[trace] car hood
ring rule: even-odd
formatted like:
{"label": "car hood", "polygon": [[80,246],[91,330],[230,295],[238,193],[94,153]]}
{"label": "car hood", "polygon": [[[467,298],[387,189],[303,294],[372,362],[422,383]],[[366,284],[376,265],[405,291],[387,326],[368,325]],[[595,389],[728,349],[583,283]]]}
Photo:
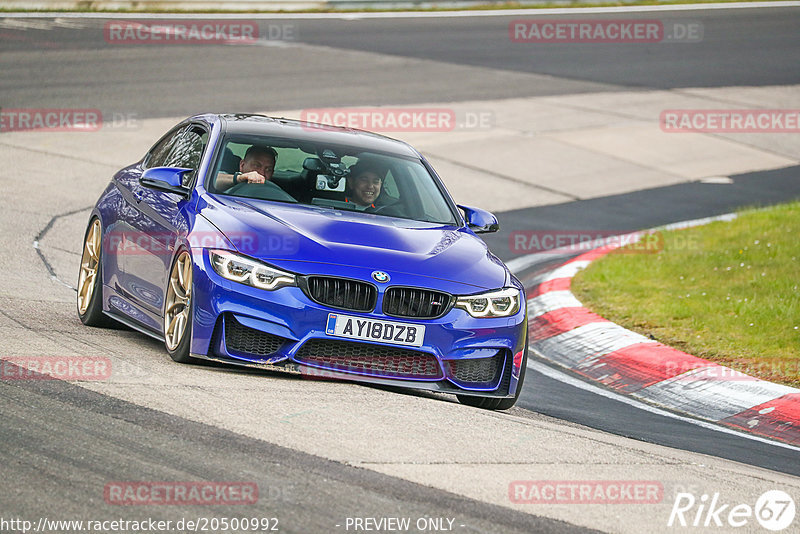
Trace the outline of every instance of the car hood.
{"label": "car hood", "polygon": [[509,283],[509,274],[502,262],[490,253],[485,243],[465,228],[313,206],[286,204],[249,199],[209,195],[200,213],[224,234],[240,253],[263,260],[277,267],[303,274],[333,274],[325,265],[333,265],[385,271],[391,275],[399,273],[448,281],[464,286],[463,290],[497,289]]}

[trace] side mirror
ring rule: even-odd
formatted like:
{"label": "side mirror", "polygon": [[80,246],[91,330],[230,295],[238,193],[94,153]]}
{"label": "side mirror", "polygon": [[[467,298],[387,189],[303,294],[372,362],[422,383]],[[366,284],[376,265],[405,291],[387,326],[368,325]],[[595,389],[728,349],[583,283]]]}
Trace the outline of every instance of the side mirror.
{"label": "side mirror", "polygon": [[154,167],[144,171],[139,180],[140,185],[152,189],[177,194],[186,197],[190,195],[190,189],[182,185],[184,175],[195,169],[171,167]]}
{"label": "side mirror", "polygon": [[496,232],[501,228],[497,219],[491,212],[477,208],[460,205],[458,207],[463,210],[469,228],[476,233],[489,233]]}

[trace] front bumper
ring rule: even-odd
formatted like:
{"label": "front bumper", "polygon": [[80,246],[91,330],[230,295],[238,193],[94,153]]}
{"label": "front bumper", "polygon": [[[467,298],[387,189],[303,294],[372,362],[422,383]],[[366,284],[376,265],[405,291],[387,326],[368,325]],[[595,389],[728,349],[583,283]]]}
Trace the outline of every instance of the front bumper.
{"label": "front bumper", "polygon": [[[514,397],[523,359],[526,334],[526,313],[523,298],[520,310],[511,317],[474,319],[463,310],[454,308],[438,319],[419,319],[390,317],[381,313],[384,290],[393,285],[430,287],[430,280],[422,280],[403,273],[392,274],[392,284],[380,285],[375,310],[369,313],[339,310],[313,302],[299,287],[285,287],[271,292],[226,280],[213,271],[204,253],[203,260],[195,262],[194,317],[191,352],[194,357],[254,368],[285,371],[311,377],[346,380],[484,397]],[[422,347],[411,347],[366,341],[344,339],[326,334],[325,328],[329,313],[342,313],[362,318],[426,325]],[[346,277],[369,281],[371,269],[347,267]],[[306,273],[324,276],[341,275],[341,271],[331,273],[326,264],[320,264],[320,273]]]}

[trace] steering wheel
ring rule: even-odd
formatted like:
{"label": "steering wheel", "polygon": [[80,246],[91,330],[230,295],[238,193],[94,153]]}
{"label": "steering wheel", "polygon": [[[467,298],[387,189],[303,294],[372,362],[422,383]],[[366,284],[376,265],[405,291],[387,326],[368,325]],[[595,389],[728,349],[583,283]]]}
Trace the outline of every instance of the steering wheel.
{"label": "steering wheel", "polygon": [[390,216],[402,216],[406,213],[401,207],[399,202],[395,202],[395,203],[378,206],[374,208],[369,208],[365,211],[369,213],[385,215]]}
{"label": "steering wheel", "polygon": [[245,182],[237,184],[225,191],[225,194],[265,200],[271,200],[295,202],[297,201],[279,186],[269,181],[262,183],[253,183]]}

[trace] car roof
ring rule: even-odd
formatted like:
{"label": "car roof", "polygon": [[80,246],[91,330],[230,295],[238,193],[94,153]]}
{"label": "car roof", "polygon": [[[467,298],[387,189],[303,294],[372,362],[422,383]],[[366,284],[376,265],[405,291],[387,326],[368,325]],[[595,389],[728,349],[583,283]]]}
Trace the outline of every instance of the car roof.
{"label": "car roof", "polygon": [[[213,116],[219,119],[225,132],[229,134],[258,135],[286,138],[319,143],[326,143],[359,147],[367,151],[372,151],[408,157],[419,158],[419,153],[405,142],[362,130],[325,125],[292,119],[271,117],[257,114],[221,114]],[[208,114],[195,117],[201,119],[208,120]]]}

